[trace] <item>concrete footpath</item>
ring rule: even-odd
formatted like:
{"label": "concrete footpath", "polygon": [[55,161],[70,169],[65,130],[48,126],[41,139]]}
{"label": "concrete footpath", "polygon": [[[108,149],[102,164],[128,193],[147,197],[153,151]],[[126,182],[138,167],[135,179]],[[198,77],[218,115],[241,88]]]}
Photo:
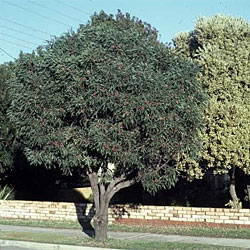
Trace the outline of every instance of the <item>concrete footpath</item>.
{"label": "concrete footpath", "polygon": [[[152,242],[172,242],[206,244],[212,245],[223,246],[240,247],[246,249],[250,249],[250,239],[242,239],[220,238],[196,237],[189,236],[169,235],[145,233],[119,232],[109,232],[108,236],[115,239],[126,240],[138,240]],[[14,241],[0,240],[0,249],[8,250],[17,249],[39,249],[48,250],[52,249],[63,250],[81,250],[99,249],[101,248],[85,247],[81,247],[61,245],[51,244],[43,244],[27,242],[18,241]],[[19,226],[0,225],[0,233],[6,231],[15,232],[19,232],[44,233],[55,234],[65,236],[77,236],[88,237],[89,232],[82,232],[78,229],[66,229],[46,228]]]}
{"label": "concrete footpath", "polygon": [[55,244],[39,243],[23,241],[16,241],[4,240],[0,240],[0,249],[3,250],[119,250],[117,249],[97,248],[93,247],[75,246],[63,245]]}

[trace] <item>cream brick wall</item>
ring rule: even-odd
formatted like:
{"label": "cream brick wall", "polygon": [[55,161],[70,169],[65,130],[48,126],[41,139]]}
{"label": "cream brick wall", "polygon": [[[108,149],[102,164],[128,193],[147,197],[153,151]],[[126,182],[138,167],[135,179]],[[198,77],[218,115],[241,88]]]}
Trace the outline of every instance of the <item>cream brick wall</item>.
{"label": "cream brick wall", "polygon": [[[250,225],[250,209],[235,209],[213,208],[181,207],[159,206],[140,206],[118,205],[112,205],[109,210],[109,220],[111,224],[116,218],[125,219],[123,218],[132,219],[159,220],[183,222],[195,222],[216,223],[220,223],[237,225]],[[8,201],[0,200],[0,218],[28,219],[45,220],[66,220],[77,221],[77,219],[86,220],[94,216],[94,210],[92,204],[84,204],[60,202],[49,202],[27,201]]]}

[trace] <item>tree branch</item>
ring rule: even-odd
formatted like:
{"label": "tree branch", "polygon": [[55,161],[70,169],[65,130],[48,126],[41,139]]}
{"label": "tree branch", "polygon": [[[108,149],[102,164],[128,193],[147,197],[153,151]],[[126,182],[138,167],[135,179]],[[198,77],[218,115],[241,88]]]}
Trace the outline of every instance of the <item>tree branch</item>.
{"label": "tree branch", "polygon": [[125,179],[125,177],[126,176],[122,175],[121,176],[116,178],[112,180],[110,184],[109,184],[107,189],[107,193],[110,193],[113,189],[117,183],[118,183]]}
{"label": "tree branch", "polygon": [[137,181],[134,179],[130,180],[128,180],[126,181],[120,182],[115,186],[113,188],[108,194],[107,192],[107,198],[109,203],[110,200],[114,195],[116,193],[120,190],[124,188],[128,187],[134,184]]}
{"label": "tree branch", "polygon": [[100,199],[102,199],[104,197],[105,193],[105,185],[102,183],[99,184],[100,190]]}
{"label": "tree branch", "polygon": [[92,191],[93,193],[95,205],[96,211],[99,211],[100,205],[100,197],[98,185],[98,175],[95,173],[90,173],[92,174],[88,174],[91,186]]}

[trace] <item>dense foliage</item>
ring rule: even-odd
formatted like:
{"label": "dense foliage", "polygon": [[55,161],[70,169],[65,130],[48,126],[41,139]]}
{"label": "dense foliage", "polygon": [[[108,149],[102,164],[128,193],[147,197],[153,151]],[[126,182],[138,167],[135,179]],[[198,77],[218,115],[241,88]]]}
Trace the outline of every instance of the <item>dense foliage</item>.
{"label": "dense foliage", "polygon": [[[66,174],[70,174],[73,168],[80,168],[88,174],[94,195],[97,212],[101,209],[103,200],[107,203],[114,194],[121,189],[132,184],[140,179],[147,190],[155,192],[162,187],[169,187],[176,182],[178,173],[172,161],[181,151],[193,158],[200,149],[199,131],[202,126],[201,112],[204,108],[205,98],[196,79],[200,68],[195,64],[174,55],[171,50],[157,40],[157,32],[147,24],[120,12],[114,17],[101,12],[92,16],[91,22],[80,27],[77,32],[70,32],[51,41],[45,46],[38,49],[38,54],[21,54],[18,60],[16,73],[11,82],[12,105],[9,111],[9,116],[18,129],[18,137],[23,141],[27,158],[33,164],[43,164],[48,167],[55,166],[62,169]],[[111,170],[109,163],[115,164]]]}
{"label": "dense foliage", "polygon": [[14,144],[14,133],[13,128],[7,116],[7,109],[10,105],[10,101],[8,93],[8,84],[7,82],[14,68],[14,64],[12,63],[7,63],[9,64],[4,64],[0,65],[0,180],[4,179],[6,171],[10,169],[13,165],[14,157],[14,153],[15,149]]}
{"label": "dense foliage", "polygon": [[215,167],[218,173],[234,166],[241,167],[248,175],[250,172],[250,137],[249,123],[250,117],[250,70],[249,66],[250,60],[250,24],[240,18],[226,17],[218,15],[212,18],[203,18],[199,19],[193,32],[187,34],[183,33],[176,37],[174,41],[178,52],[186,55],[194,59],[204,66],[204,71],[200,78],[211,99],[210,103],[206,111],[206,130],[204,130],[203,137],[204,144],[203,157],[208,163],[208,167]]}
{"label": "dense foliage", "polygon": [[[205,128],[202,135],[204,145],[200,163],[205,164],[216,173],[230,172],[234,173],[233,168],[238,167],[247,174],[250,174],[250,91],[250,23],[240,18],[234,18],[230,16],[223,16],[217,15],[211,18],[200,18],[192,32],[179,34],[174,40],[176,52],[201,64],[204,68],[200,78],[204,89],[206,89],[210,97],[210,103],[207,108],[205,114]],[[187,157],[184,163],[188,165],[190,162]]]}

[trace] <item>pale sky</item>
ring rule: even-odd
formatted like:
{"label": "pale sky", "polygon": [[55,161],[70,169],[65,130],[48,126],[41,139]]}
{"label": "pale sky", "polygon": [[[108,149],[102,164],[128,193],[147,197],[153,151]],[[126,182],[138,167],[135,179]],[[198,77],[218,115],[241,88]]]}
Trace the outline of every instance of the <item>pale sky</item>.
{"label": "pale sky", "polygon": [[51,36],[58,36],[72,28],[76,30],[80,23],[86,23],[94,12],[98,12],[102,10],[109,14],[115,14],[119,8],[123,13],[127,12],[149,23],[159,31],[161,41],[166,42],[170,42],[173,37],[180,32],[192,30],[197,19],[202,16],[210,17],[216,14],[222,14],[231,15],[235,17],[241,17],[250,22],[250,0],[0,0],[0,63],[10,61],[18,57],[21,49],[24,52],[30,52],[35,49],[39,45],[44,44],[46,40],[50,40]]}

